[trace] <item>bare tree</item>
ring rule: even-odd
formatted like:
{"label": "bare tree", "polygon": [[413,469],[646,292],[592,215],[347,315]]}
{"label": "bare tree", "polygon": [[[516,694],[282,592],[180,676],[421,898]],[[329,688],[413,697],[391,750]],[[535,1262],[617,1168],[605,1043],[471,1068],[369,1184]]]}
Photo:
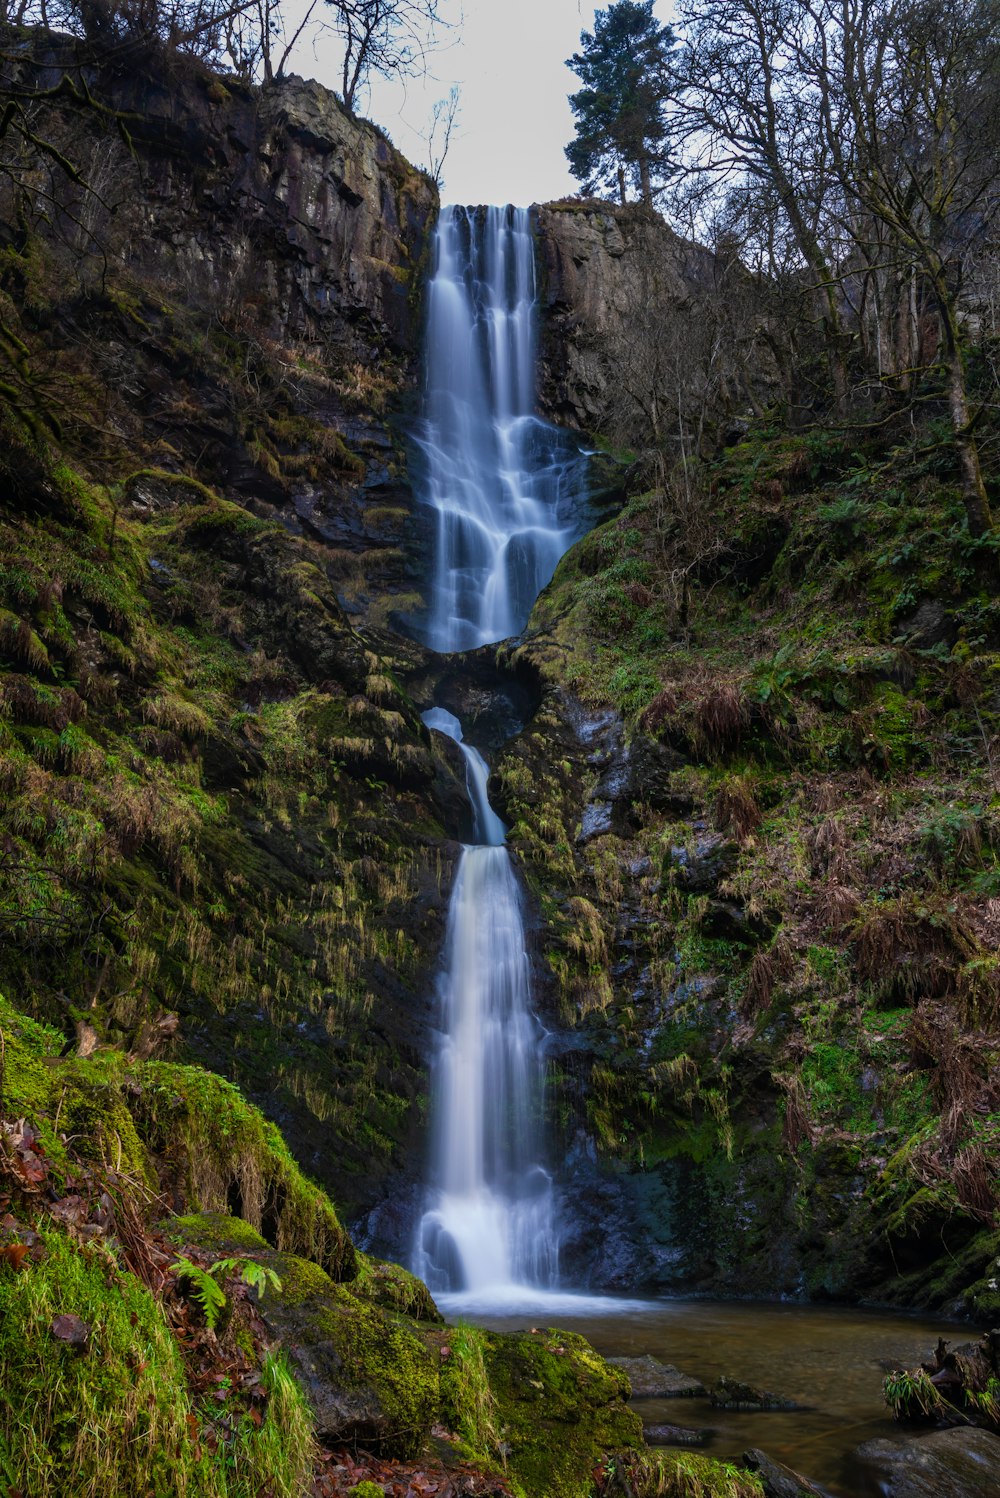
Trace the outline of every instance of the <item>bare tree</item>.
{"label": "bare tree", "polygon": [[778,210],[812,279],[802,285],[819,303],[836,395],[842,401],[847,387],[843,317],[832,251],[825,237],[825,206],[831,180],[828,143],[817,127],[815,98],[803,88],[802,59],[805,8],[795,0],[681,0],[679,11],[685,26],[685,40],[676,66],[674,133],[687,158],[682,187],[705,200],[714,214],[720,196],[737,189],[747,203],[755,197]]}
{"label": "bare tree", "polygon": [[423,71],[436,27],[440,24],[439,0],[324,0],[332,13],[330,24],[343,42],[342,96],[345,106],[353,113],[359,93],[373,74],[413,76]]}
{"label": "bare tree", "polygon": [[443,184],[443,168],[449,152],[452,136],[460,111],[461,91],[459,85],[453,85],[447,98],[440,99],[433,104],[429,125],[423,137],[427,148],[428,173],[440,191]]}
{"label": "bare tree", "polygon": [[992,517],[980,467],[965,367],[963,309],[967,272],[1000,213],[1000,47],[995,6],[982,0],[907,0],[886,4],[872,0],[828,0],[817,16],[817,36],[823,39],[811,62],[818,96],[839,106],[825,109],[822,120],[857,256],[866,264],[880,267],[892,277],[896,343],[918,364],[924,361],[920,332],[921,308],[927,306],[937,315],[940,351],[928,361],[942,368],[969,529],[977,536],[992,528]]}

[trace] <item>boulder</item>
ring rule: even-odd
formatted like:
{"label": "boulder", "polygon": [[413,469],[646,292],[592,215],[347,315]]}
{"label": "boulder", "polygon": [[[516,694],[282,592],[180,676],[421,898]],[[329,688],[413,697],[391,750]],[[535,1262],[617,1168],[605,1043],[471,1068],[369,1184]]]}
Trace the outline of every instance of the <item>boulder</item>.
{"label": "boulder", "polygon": [[790,1411],[801,1410],[805,1407],[786,1397],[722,1376],[709,1391],[709,1399],[714,1408],[738,1411]]}
{"label": "boulder", "polygon": [[385,1457],[409,1459],[418,1453],[429,1433],[438,1409],[438,1382],[436,1361],[422,1340],[398,1317],[362,1300],[352,1289],[334,1283],[316,1265],[288,1254],[257,1254],[253,1257],[275,1269],[281,1281],[281,1290],[267,1289],[261,1298],[260,1311],[270,1334],[281,1341],[312,1406],[318,1438],[325,1443],[357,1443]]}
{"label": "boulder", "polygon": [[959,1428],[940,1431],[914,1439],[877,1439],[865,1443],[856,1450],[854,1457],[860,1474],[886,1498],[1000,1498],[1000,1437],[976,1428]]}
{"label": "boulder", "polygon": [[689,1427],[658,1423],[643,1426],[643,1436],[649,1446],[705,1446],[713,1434],[711,1429]]}
{"label": "boulder", "polygon": [[786,1466],[770,1458],[761,1450],[754,1448],[743,1453],[742,1462],[744,1466],[759,1477],[767,1498],[825,1498],[823,1492]]}
{"label": "boulder", "polygon": [[613,1366],[625,1373],[629,1380],[632,1398],[676,1398],[705,1396],[705,1387],[700,1381],[685,1374],[672,1365],[663,1363],[648,1354],[641,1357],[617,1357],[606,1360]]}

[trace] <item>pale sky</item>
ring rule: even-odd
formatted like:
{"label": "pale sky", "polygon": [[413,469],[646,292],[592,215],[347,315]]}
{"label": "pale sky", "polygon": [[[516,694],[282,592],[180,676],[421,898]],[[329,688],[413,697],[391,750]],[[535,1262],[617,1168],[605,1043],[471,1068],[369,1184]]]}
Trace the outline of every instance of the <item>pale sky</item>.
{"label": "pale sky", "polygon": [[[442,0],[442,13],[456,24],[440,31],[440,44],[429,60],[429,76],[400,83],[374,79],[369,100],[359,101],[359,111],[383,126],[399,149],[416,165],[427,165],[427,149],[420,135],[428,129],[433,104],[457,84],[462,88],[460,110],[444,172],[442,201],[464,203],[512,203],[523,206],[577,192],[563,153],[574,132],[567,96],[581,85],[564,61],[578,49],[581,30],[593,30],[594,0]],[[339,92],[340,53],[333,36],[300,43],[286,69],[313,77]],[[670,19],[671,5],[661,0],[655,11],[665,23]],[[291,0],[290,17],[305,0]]]}

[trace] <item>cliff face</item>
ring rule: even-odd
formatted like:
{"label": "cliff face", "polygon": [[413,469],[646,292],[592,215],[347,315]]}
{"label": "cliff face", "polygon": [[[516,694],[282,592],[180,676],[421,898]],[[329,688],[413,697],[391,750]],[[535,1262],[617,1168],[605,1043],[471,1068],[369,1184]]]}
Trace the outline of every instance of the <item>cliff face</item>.
{"label": "cliff face", "polygon": [[716,281],[715,257],[708,250],[679,238],[660,217],[634,204],[624,208],[602,202],[544,204],[538,211],[542,288],[542,362],[540,393],[543,405],[554,419],[589,430],[600,428],[607,414],[609,390],[617,376],[616,364],[628,362],[638,322],[653,317],[662,324]]}
{"label": "cliff face", "polygon": [[[374,125],[352,118],[322,85],[292,77],[257,91],[175,63],[173,71],[118,70],[111,64],[81,63],[77,72],[124,121],[136,155],[138,198],[118,206],[115,217],[133,232],[118,236],[120,257],[133,270],[183,291],[187,305],[230,309],[249,302],[271,335],[322,348],[338,340],[360,358],[393,353],[412,371],[419,340],[420,291],[429,235],[437,209],[437,191],[428,178],[410,165]],[[47,61],[66,63],[66,47]]]}
{"label": "cliff face", "polygon": [[431,753],[429,737],[397,682],[397,647],[352,625],[366,608],[387,610],[421,577],[420,546],[400,430],[416,389],[421,285],[437,194],[373,126],[348,118],[330,93],[295,79],[258,94],[169,59],[87,58],[68,41],[35,36],[21,74],[50,89],[63,77],[85,86],[96,106],[62,91],[41,117],[46,141],[75,165],[86,187],[29,154],[23,171],[56,199],[19,201],[0,169],[0,319],[25,352],[4,370],[0,597],[0,776],[2,780],[0,914],[0,978],[11,995],[93,1049],[106,1043],[197,1060],[239,1081],[285,1129],[293,1150],[350,1211],[383,1198],[385,1174],[405,1158],[419,1171],[425,1026],[448,880],[448,840],[465,815],[461,783]]}

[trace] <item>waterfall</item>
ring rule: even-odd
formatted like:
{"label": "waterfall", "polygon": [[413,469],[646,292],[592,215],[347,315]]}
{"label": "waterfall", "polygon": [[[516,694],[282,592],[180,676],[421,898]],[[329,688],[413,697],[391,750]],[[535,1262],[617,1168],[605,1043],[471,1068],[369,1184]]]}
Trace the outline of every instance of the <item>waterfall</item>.
{"label": "waterfall", "polygon": [[[506,638],[522,629],[539,591],[547,584],[561,555],[582,528],[585,460],[574,441],[535,415],[536,314],[534,243],[526,209],[443,209],[436,237],[435,271],[429,291],[426,416],[419,442],[423,496],[436,514],[436,550],[424,639],[435,652],[460,652]],[[462,850],[450,902],[439,990],[440,1028],[432,1072],[432,1174],[414,1253],[414,1269],[436,1293],[472,1303],[498,1305],[541,1293],[551,1302],[558,1275],[557,1215],[552,1180],[541,1162],[544,1077],[541,1028],[533,1014],[521,895],[505,842],[505,828],[487,800],[488,767],[452,714],[437,706],[424,715],[424,723],[454,739],[462,753],[474,819],[474,842]]]}
{"label": "waterfall", "polygon": [[424,722],[456,740],[463,755],[478,844],[463,848],[451,897],[443,966],[439,984],[441,1030],[431,1089],[435,1106],[434,1179],[429,1202],[419,1226],[415,1268],[432,1290],[504,1298],[517,1286],[551,1287],[557,1278],[558,1252],[551,1179],[539,1162],[543,1075],[539,1028],[530,1011],[530,977],[519,890],[504,842],[504,826],[487,801],[487,765],[474,747],[464,744],[460,721],[438,707],[424,715]]}
{"label": "waterfall", "polygon": [[423,634],[427,644],[440,653],[465,650],[507,638],[523,629],[535,599],[550,580],[558,560],[581,530],[582,460],[579,447],[562,432],[540,419],[534,411],[537,330],[535,255],[529,210],[509,208],[472,209],[445,207],[437,228],[435,268],[430,285],[426,356],[426,419],[418,436],[418,478],[424,499],[435,513],[435,565]]}

